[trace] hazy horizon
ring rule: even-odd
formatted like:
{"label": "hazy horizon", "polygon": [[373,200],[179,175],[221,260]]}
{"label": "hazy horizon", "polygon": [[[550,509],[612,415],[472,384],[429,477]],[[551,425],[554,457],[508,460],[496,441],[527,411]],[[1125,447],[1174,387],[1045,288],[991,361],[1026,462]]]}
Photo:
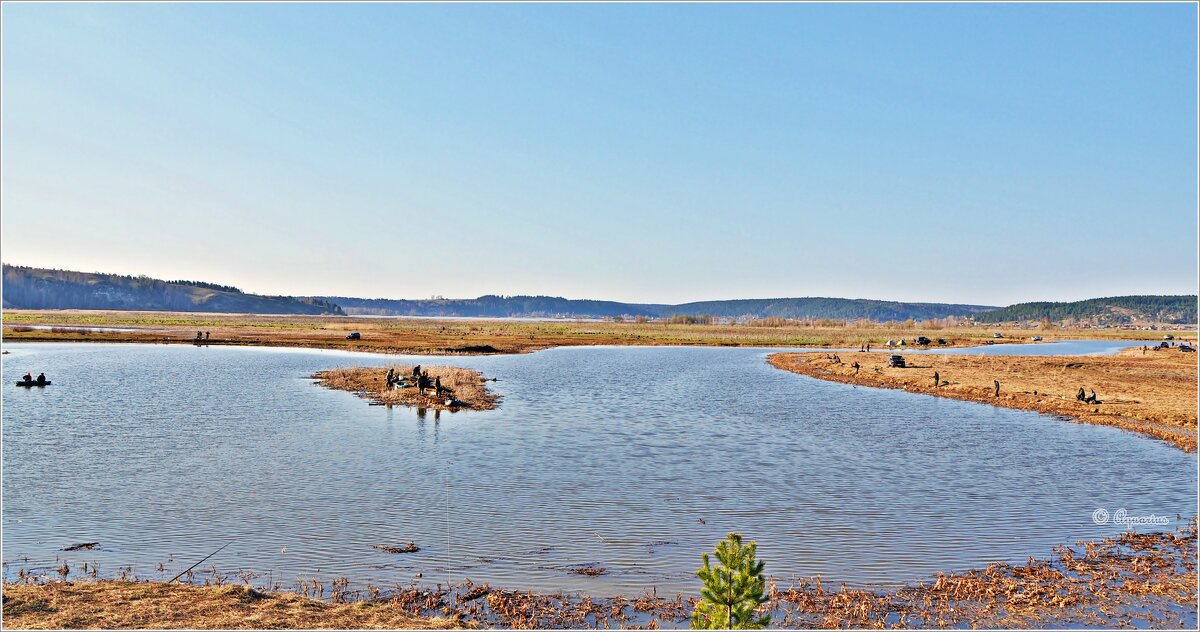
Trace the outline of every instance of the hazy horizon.
{"label": "hazy horizon", "polygon": [[538,295],[647,304],[805,296],[989,305],[1147,294],[1193,294],[1197,284],[1196,5],[430,5],[4,4],[3,14],[2,246],[8,264],[225,283],[252,293],[422,299],[431,296]]}

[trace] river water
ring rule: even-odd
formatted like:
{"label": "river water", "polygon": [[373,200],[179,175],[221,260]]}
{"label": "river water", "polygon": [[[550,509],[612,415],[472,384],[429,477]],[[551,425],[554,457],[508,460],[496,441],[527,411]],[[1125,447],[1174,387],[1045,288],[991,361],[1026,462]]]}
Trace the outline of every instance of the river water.
{"label": "river water", "polygon": [[[893,585],[950,570],[1049,555],[1056,544],[1110,536],[1123,528],[1092,521],[1095,509],[1171,518],[1195,515],[1197,459],[1164,443],[1112,428],[1076,424],[1035,413],[811,379],[769,367],[766,349],[610,347],[562,348],[515,356],[419,358],[291,349],[100,344],[7,344],[3,364],[3,572],[97,561],[104,576],[130,565],[141,578],[168,578],[228,542],[203,568],[254,572],[288,586],[297,579],[346,577],[359,586],[473,580],[516,589],[584,591],[594,595],[695,592],[700,555],[731,530],[757,541],[768,573],[782,579],[820,574],[827,582]],[[308,376],[316,370],[393,362],[451,363],[483,370],[504,398],[498,411],[441,413],[373,406],[351,394],[316,387]],[[25,371],[45,372],[54,385],[30,390],[12,384]],[[412,542],[422,550],[394,556],[370,547]],[[63,552],[64,546],[99,541],[95,550]],[[608,571],[588,577],[571,570],[592,564]]]}

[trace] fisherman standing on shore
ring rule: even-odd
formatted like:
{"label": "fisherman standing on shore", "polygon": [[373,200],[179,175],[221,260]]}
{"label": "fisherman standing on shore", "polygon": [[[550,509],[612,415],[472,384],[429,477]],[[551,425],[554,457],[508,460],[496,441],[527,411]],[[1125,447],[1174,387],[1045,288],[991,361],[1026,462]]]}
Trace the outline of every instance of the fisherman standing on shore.
{"label": "fisherman standing on shore", "polygon": [[935,371],[934,376],[934,387],[936,388],[939,386],[940,382],[940,376],[939,372]]}

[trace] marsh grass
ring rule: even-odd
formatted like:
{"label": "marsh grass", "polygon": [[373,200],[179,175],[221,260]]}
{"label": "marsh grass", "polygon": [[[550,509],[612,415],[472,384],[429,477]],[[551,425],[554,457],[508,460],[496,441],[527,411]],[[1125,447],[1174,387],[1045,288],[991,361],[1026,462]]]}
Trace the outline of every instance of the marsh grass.
{"label": "marsh grass", "polygon": [[[530,628],[616,628],[678,626],[686,621],[698,598],[685,596],[661,597],[653,588],[636,597],[595,598],[587,595],[504,590],[466,580],[452,586],[398,586],[387,592],[372,584],[354,590],[346,578],[300,580],[290,595],[274,580],[261,587],[240,583],[223,574],[214,567],[201,576],[205,587],[140,581],[125,575],[122,580],[78,581],[56,579],[49,573],[18,572],[17,581],[3,583],[5,628],[415,628],[483,627]],[[782,589],[777,579],[768,579],[767,600],[759,611],[771,614],[773,625],[785,628],[1050,628],[1183,627],[1180,617],[1195,610],[1197,599],[1197,523],[1195,517],[1185,526],[1171,532],[1125,533],[1107,539],[1057,547],[1051,557],[1015,565],[996,563],[977,570],[939,574],[922,583],[881,590],[828,584],[819,577],[793,578]]]}
{"label": "marsh grass", "polygon": [[[318,372],[313,375],[319,385],[333,389],[353,392],[376,403],[387,405],[401,405],[438,410],[488,410],[496,408],[500,398],[487,388],[484,376],[477,371],[454,366],[422,366],[422,371],[427,371],[430,379],[440,378],[442,385],[449,392],[439,399],[430,388],[423,393],[418,392],[411,379],[413,367],[397,365],[392,367],[365,367],[341,368]],[[386,388],[386,375],[389,368],[395,369],[397,375],[406,378],[403,388]]]}
{"label": "marsh grass", "polygon": [[[947,321],[885,323],[804,319],[766,319],[744,323],[727,323],[705,318],[681,318],[674,322],[637,320],[617,322],[477,320],[378,318],[151,312],[4,310],[4,336],[23,341],[61,341],[169,343],[191,344],[198,329],[212,332],[212,345],[251,345],[346,349],[392,353],[451,355],[462,354],[518,353],[566,345],[653,345],[857,347],[864,344],[882,345],[886,340],[925,335],[933,339],[945,338],[957,345],[990,344],[992,333],[1001,328],[1006,335],[1002,342],[1020,342],[1038,334],[1047,339],[1145,339],[1151,332],[1110,329],[1019,329],[991,326],[973,326]],[[97,326],[133,328],[131,332],[60,333],[25,328],[32,323],[62,327]],[[362,340],[345,340],[350,331],[360,331]],[[1196,332],[1179,332],[1179,339],[1195,339]]]}
{"label": "marsh grass", "polygon": [[[1131,348],[1113,356],[993,356],[933,354],[908,355],[909,369],[887,367],[888,353],[847,352],[839,355],[819,352],[773,354],[767,359],[774,367],[821,379],[868,386],[898,389],[937,396],[1064,416],[1079,422],[1119,427],[1163,440],[1189,452],[1197,449],[1197,373],[1196,354],[1185,354],[1175,349],[1157,352]],[[1097,391],[1102,404],[1089,404],[1075,400],[1075,395],[1080,386]],[[1001,383],[1000,397],[994,396],[994,379]],[[938,371],[941,383],[935,388],[931,377]],[[852,363],[861,364],[856,374]]]}

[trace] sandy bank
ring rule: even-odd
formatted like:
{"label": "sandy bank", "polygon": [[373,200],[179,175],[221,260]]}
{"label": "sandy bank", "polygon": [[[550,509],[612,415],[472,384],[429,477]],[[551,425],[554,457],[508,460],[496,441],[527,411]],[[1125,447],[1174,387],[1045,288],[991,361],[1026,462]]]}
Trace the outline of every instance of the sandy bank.
{"label": "sandy bank", "polygon": [[[768,359],[772,366],[816,378],[866,386],[898,389],[963,400],[1066,416],[1081,422],[1121,427],[1166,441],[1188,452],[1197,448],[1197,353],[1183,353],[1177,349],[1144,352],[1136,347],[1115,356],[999,356],[927,354],[905,354],[908,368],[888,368],[888,353],[847,352],[839,354],[820,352],[772,354]],[[1094,389],[1101,404],[1086,404],[1075,399],[1081,386],[1089,393]],[[994,380],[1000,382],[1000,395],[995,397]],[[935,387],[933,382],[935,371],[942,383]],[[860,364],[857,374],[852,364]]]}

